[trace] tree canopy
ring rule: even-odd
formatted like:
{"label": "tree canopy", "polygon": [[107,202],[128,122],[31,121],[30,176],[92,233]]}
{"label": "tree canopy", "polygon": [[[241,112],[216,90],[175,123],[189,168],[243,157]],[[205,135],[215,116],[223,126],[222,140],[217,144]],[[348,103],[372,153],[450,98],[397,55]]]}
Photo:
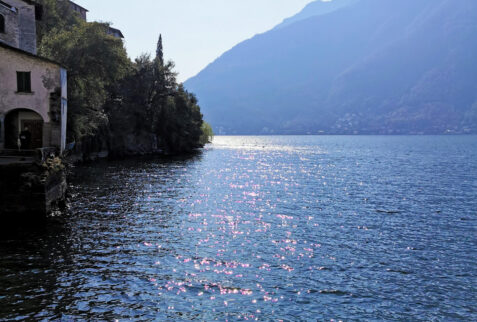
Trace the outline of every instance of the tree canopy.
{"label": "tree canopy", "polygon": [[154,59],[144,54],[132,62],[128,57],[122,41],[108,34],[109,24],[96,22],[88,23],[84,21],[71,9],[66,1],[40,0],[44,7],[43,19],[38,28],[39,44],[39,55],[58,61],[68,69],[68,87],[69,107],[68,132],[70,137],[80,141],[93,138],[109,146],[113,153],[123,154],[136,149],[163,151],[171,153],[187,152],[203,145],[203,120],[196,97],[186,91],[182,85],[177,83],[173,62],[164,62],[162,36],[160,34]]}

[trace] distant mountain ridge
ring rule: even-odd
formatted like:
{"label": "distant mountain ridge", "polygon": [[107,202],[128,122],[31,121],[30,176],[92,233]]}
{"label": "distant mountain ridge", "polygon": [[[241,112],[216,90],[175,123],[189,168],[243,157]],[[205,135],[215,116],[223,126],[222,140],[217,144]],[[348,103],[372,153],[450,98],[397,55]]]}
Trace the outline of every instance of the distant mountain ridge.
{"label": "distant mountain ridge", "polygon": [[274,28],[277,29],[285,27],[299,21],[307,19],[312,17],[316,17],[322,15],[327,14],[352,4],[357,3],[358,0],[335,0],[333,1],[315,1],[308,4],[304,9],[294,16],[286,19],[280,24]]}
{"label": "distant mountain ridge", "polygon": [[297,15],[285,21],[272,30],[240,43],[185,83],[186,88],[196,93],[199,99],[206,119],[210,121],[217,133],[238,134],[305,134],[309,133],[354,134],[459,133],[477,133],[477,20],[477,0],[335,0],[331,2],[313,2]]}

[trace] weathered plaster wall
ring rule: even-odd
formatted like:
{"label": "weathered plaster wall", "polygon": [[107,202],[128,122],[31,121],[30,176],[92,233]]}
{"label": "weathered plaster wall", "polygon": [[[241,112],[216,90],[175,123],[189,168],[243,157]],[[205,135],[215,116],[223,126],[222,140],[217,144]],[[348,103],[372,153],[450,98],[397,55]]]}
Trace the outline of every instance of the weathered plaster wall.
{"label": "weathered plaster wall", "polygon": [[[0,47],[0,78],[1,82],[0,91],[0,114],[7,114],[10,110],[17,109],[30,109],[35,111],[42,116],[45,122],[50,122],[50,94],[61,88],[60,75],[60,66],[25,55],[20,54],[12,50]],[[32,93],[17,93],[17,71],[22,72],[31,72],[31,89]]]}
{"label": "weathered plaster wall", "polygon": [[34,54],[37,54],[36,31],[36,27],[35,6],[20,0],[1,0],[16,9],[15,12],[2,6],[1,6],[5,12],[9,12],[6,18],[6,30],[5,34],[0,34],[0,39],[4,40],[8,44]]}
{"label": "weathered plaster wall", "polygon": [[[66,92],[66,73],[59,65],[46,61],[6,48],[0,47],[0,80],[1,84],[0,89],[0,148],[3,148],[5,136],[3,120],[10,111],[18,109],[25,109],[34,111],[40,115],[44,122],[43,131],[43,143],[45,147],[52,146],[64,149],[64,142],[66,134],[62,130],[66,131],[66,97],[62,99],[61,94]],[[17,71],[24,72],[31,72],[31,89],[32,93],[17,93]],[[57,106],[52,106],[51,93],[57,93]],[[59,117],[55,120],[55,114]],[[64,99],[65,103],[61,104]]]}
{"label": "weathered plaster wall", "polygon": [[1,41],[9,45],[14,47],[19,48],[20,44],[19,16],[18,13],[0,4],[0,14],[4,17],[5,21],[5,32],[0,34],[0,41]]}

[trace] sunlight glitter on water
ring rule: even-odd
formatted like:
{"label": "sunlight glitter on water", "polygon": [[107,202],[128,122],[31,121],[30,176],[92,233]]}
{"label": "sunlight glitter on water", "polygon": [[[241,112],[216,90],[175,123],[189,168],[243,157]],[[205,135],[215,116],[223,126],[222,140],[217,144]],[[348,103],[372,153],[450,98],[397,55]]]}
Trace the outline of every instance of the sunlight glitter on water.
{"label": "sunlight glitter on water", "polygon": [[[67,230],[38,238],[28,248],[23,244],[2,244],[2,257],[6,263],[22,260],[29,265],[13,264],[0,271],[0,276],[14,285],[0,301],[10,312],[0,315],[5,320],[16,317],[61,319],[230,320],[320,320],[325,319],[392,320],[473,319],[477,318],[467,299],[474,294],[476,243],[477,148],[474,141],[463,138],[378,137],[218,137],[201,155],[185,160],[127,161],[87,166],[79,169],[70,189],[74,198]],[[23,297],[19,305],[16,294],[37,294]],[[442,150],[450,157],[442,160]]]}
{"label": "sunlight glitter on water", "polygon": [[[324,154],[327,153],[318,146],[295,145],[293,141],[288,144],[281,144],[284,143],[276,140],[281,136],[269,137],[265,136],[261,137],[251,136],[246,137],[242,136],[218,136],[214,138],[212,147],[215,149],[224,149],[241,150],[245,152],[256,151],[275,151],[277,152],[302,153]],[[299,141],[305,137],[293,137]],[[254,154],[247,156],[253,160]]]}

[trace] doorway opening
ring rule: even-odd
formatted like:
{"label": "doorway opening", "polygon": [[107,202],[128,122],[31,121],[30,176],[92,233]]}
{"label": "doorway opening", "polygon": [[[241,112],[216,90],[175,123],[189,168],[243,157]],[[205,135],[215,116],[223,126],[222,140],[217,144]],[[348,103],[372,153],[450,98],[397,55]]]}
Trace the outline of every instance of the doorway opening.
{"label": "doorway opening", "polygon": [[44,147],[43,146],[43,130],[44,122],[41,116],[37,113],[31,110],[25,109],[16,109],[11,111],[6,115],[4,123],[5,125],[5,149],[13,149],[30,150]]}

